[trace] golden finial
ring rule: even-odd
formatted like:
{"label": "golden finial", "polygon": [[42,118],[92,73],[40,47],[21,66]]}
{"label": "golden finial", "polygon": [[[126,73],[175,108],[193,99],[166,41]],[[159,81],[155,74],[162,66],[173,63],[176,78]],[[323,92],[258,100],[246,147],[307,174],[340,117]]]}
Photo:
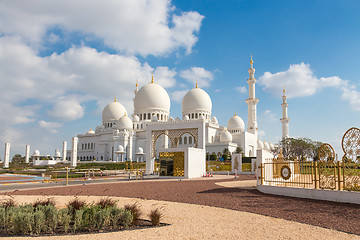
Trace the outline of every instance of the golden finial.
{"label": "golden finial", "polygon": [[286,91],[285,87],[283,90],[283,93],[287,92]]}
{"label": "golden finial", "polygon": [[253,62],[252,55],[251,53],[251,61],[250,59],[251,68],[253,66]]}
{"label": "golden finial", "polygon": [[152,74],[152,79],[151,83],[154,83],[154,76]]}
{"label": "golden finial", "polygon": [[138,78],[136,81],[136,87],[138,87]]}
{"label": "golden finial", "polygon": [[115,95],[114,100],[114,102],[117,102],[116,97]]}
{"label": "golden finial", "polygon": [[196,84],[195,88],[198,88],[198,81],[196,79]]}
{"label": "golden finial", "polygon": [[234,116],[238,116],[237,115],[236,111]]}
{"label": "golden finial", "polygon": [[124,116],[126,116],[127,115],[125,111]]}
{"label": "golden finial", "polygon": [[92,127],[90,130],[91,131],[93,131]]}

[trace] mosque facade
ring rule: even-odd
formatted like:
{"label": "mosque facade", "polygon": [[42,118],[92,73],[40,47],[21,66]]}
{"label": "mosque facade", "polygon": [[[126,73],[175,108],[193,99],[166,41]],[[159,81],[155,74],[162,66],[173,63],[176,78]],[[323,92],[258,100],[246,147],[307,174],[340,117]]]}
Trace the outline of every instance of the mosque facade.
{"label": "mosque facade", "polygon": [[[256,107],[259,100],[255,94],[256,80],[254,76],[255,72],[252,58],[250,62],[248,85],[249,97],[245,101],[248,106],[248,117],[247,128],[242,118],[235,113],[228,121],[227,126],[221,126],[218,122],[216,117],[212,115],[212,101],[207,92],[197,86],[186,93],[182,100],[182,118],[174,118],[170,116],[170,99],[166,90],[152,79],[151,82],[138,89],[138,83],[134,92],[134,113],[130,115],[121,103],[115,100],[106,106],[102,113],[102,124],[84,134],[78,134],[78,161],[144,161],[152,156],[147,156],[146,151],[152,140],[147,133],[149,126],[161,125],[166,129],[167,124],[173,128],[184,123],[202,123],[204,127],[204,145],[207,154],[221,155],[226,148],[232,153],[241,148],[245,157],[255,157],[259,149],[270,152],[274,149],[273,145],[259,139]],[[153,143],[156,149],[197,147],[197,141],[191,132],[186,132],[171,142],[166,134],[161,136]],[[283,134],[288,135],[288,122],[286,113],[281,121],[284,127]],[[283,111],[287,107],[286,98],[283,97]],[[157,153],[155,149],[155,158]]]}

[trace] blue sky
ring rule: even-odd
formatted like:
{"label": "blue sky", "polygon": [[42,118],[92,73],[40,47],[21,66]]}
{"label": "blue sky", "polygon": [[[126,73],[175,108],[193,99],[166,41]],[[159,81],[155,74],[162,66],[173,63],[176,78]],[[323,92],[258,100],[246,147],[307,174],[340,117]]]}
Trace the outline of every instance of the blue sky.
{"label": "blue sky", "polygon": [[[0,109],[3,113],[0,117],[1,142],[11,141],[12,145],[11,154],[19,153],[24,154],[26,144],[31,144],[31,152],[38,148],[42,154],[53,154],[55,148],[60,148],[63,140],[71,141],[71,137],[95,127],[101,123],[101,110],[116,96],[129,112],[133,111],[132,100],[136,79],[142,85],[149,82],[153,73],[156,81],[165,87],[172,99],[171,112],[172,117],[181,116],[181,98],[193,86],[196,78],[199,82],[199,86],[208,92],[213,102],[213,113],[218,119],[221,125],[226,126],[228,120],[235,112],[247,122],[247,83],[250,54],[253,55],[257,81],[256,94],[260,101],[258,105],[258,122],[261,139],[275,143],[281,138],[281,90],[285,87],[289,96],[290,136],[295,137],[307,137],[332,144],[339,155],[343,155],[340,145],[342,135],[351,127],[358,127],[360,105],[359,66],[360,58],[359,1],[173,1],[159,0],[137,1],[74,1],[71,5],[63,1],[36,0],[29,2],[15,0],[0,2],[0,78],[3,94]],[[0,148],[2,157],[4,148]]]}

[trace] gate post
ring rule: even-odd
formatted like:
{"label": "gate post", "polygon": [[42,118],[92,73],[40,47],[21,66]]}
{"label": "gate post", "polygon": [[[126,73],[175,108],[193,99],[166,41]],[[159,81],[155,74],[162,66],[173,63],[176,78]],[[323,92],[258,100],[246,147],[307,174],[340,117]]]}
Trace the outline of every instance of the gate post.
{"label": "gate post", "polygon": [[339,191],[342,190],[341,183],[341,166],[339,161],[337,161],[337,166],[336,164],[337,169],[338,181],[337,180],[338,184],[338,189]]}
{"label": "gate post", "polygon": [[317,165],[318,165],[317,162],[313,162],[313,171],[315,183],[315,189],[318,189],[317,172],[318,172]]}

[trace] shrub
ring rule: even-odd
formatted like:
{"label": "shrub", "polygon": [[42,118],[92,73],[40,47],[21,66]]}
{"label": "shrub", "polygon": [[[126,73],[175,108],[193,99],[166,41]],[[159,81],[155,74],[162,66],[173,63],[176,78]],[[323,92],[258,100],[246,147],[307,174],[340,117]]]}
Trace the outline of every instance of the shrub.
{"label": "shrub", "polygon": [[124,209],[130,211],[132,216],[132,220],[131,225],[136,225],[138,222],[142,213],[140,209],[140,204],[139,206],[138,202],[134,202],[136,203],[130,204],[125,205]]}
{"label": "shrub", "polygon": [[58,213],[58,217],[59,217],[58,221],[59,221],[58,225],[63,227],[64,232],[67,234],[70,228],[71,216],[69,213],[68,209],[60,209]]}
{"label": "shrub", "polygon": [[29,212],[27,209],[23,208],[24,209],[19,208],[14,215],[14,234],[19,235],[32,234],[32,228],[34,224],[34,219],[33,215],[34,213],[32,209],[31,208]]}
{"label": "shrub", "polygon": [[43,200],[38,199],[37,201],[33,203],[33,207],[36,208],[38,206],[46,206],[51,205],[55,207],[55,201],[51,198],[47,198],[49,199]]}
{"label": "shrub", "polygon": [[102,208],[113,207],[115,206],[117,201],[114,200],[110,198],[104,198],[100,200],[95,204],[101,207]]}
{"label": "shrub", "polygon": [[38,209],[36,209],[33,215],[33,220],[34,218],[33,225],[33,233],[37,235],[38,235],[42,232],[43,232],[46,225],[45,222],[45,214],[42,210]]}
{"label": "shrub", "polygon": [[83,210],[81,209],[77,210],[75,210],[73,224],[73,233],[74,233],[79,230],[81,229],[82,222]]}
{"label": "shrub", "polygon": [[45,206],[38,206],[38,209],[42,209],[45,215],[46,226],[47,226],[45,231],[49,233],[54,233],[58,225],[58,210],[52,205],[47,205]]}
{"label": "shrub", "polygon": [[130,226],[133,220],[133,217],[130,211],[129,210],[121,209],[115,207],[111,207],[113,208],[110,208],[111,216],[110,223],[114,229],[116,229],[120,226],[126,228]]}
{"label": "shrub", "polygon": [[151,210],[150,214],[148,215],[152,224],[152,226],[159,226],[161,219],[162,221],[163,215],[162,210],[158,208]]}

